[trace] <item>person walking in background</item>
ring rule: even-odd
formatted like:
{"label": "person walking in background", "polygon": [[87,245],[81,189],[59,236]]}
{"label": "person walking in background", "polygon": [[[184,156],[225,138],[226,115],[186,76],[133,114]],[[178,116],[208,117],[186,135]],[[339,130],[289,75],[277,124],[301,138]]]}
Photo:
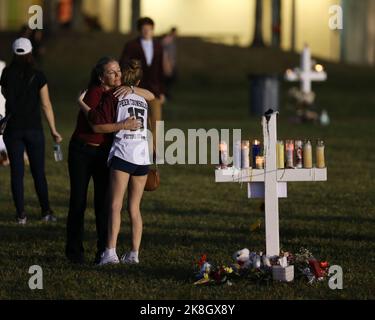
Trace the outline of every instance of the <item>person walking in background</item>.
{"label": "person walking in background", "polygon": [[165,94],[167,99],[171,99],[171,90],[173,86],[177,79],[177,45],[176,41],[177,37],[177,30],[174,26],[166,35],[162,37],[162,44],[164,52],[164,57],[163,66],[165,78],[166,93]]}
{"label": "person walking in background", "polygon": [[97,236],[97,250],[94,263],[98,263],[106,245],[107,237],[107,225],[108,216],[106,208],[106,193],[108,188],[109,172],[107,165],[107,159],[112,143],[112,133],[125,128],[130,129],[137,129],[136,121],[124,121],[112,125],[92,126],[86,116],[89,111],[98,108],[105,93],[116,88],[115,95],[120,96],[134,91],[148,99],[154,99],[154,95],[147,91],[139,88],[121,87],[121,70],[118,62],[111,57],[104,57],[99,60],[93,69],[87,91],[79,98],[79,103],[83,105],[79,113],[75,130],[70,141],[68,161],[70,180],[70,200],[67,224],[66,256],[72,263],[84,263],[83,237],[84,233],[84,213],[86,209],[88,188],[91,177],[94,184],[94,206]]}
{"label": "person walking in background", "polygon": [[48,222],[57,220],[50,207],[47,182],[45,174],[45,141],[41,119],[40,104],[48,123],[51,135],[55,143],[60,143],[62,139],[55,126],[55,117],[49,95],[47,80],[43,72],[35,69],[32,53],[32,45],[29,39],[19,38],[13,44],[13,50],[14,54],[12,64],[4,69],[0,82],[2,93],[6,100],[6,114],[10,116],[4,135],[4,141],[9,155],[11,174],[11,189],[17,213],[17,220],[19,224],[26,224],[27,218],[24,208],[24,187],[23,183],[24,173],[24,151],[26,150],[30,163],[31,172],[41,208],[42,220]]}
{"label": "person walking in background", "polygon": [[150,110],[150,115],[154,144],[156,146],[156,122],[162,120],[162,107],[165,101],[165,87],[164,83],[163,56],[163,48],[160,42],[154,38],[154,21],[150,17],[139,18],[137,26],[139,33],[139,37],[125,44],[120,60],[120,65],[123,70],[129,61],[133,59],[141,61],[143,76],[139,86],[152,92],[156,97],[153,101],[149,102]]}

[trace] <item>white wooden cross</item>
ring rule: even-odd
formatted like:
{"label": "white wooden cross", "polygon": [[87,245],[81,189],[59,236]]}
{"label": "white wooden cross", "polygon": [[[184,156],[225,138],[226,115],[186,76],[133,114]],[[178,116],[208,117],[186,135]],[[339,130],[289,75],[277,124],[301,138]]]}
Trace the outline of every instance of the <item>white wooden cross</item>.
{"label": "white wooden cross", "polygon": [[262,120],[264,143],[264,150],[265,162],[264,169],[238,169],[231,167],[224,169],[217,169],[215,172],[215,182],[244,182],[248,183],[248,194],[249,198],[265,197],[265,218],[266,240],[266,254],[269,256],[275,256],[280,254],[279,239],[279,215],[278,198],[282,198],[287,196],[286,190],[287,182],[308,181],[327,181],[327,169],[312,168],[310,169],[277,169],[276,154],[277,132],[276,122],[277,118],[277,111],[270,116],[269,121],[264,115]]}
{"label": "white wooden cross", "polygon": [[327,78],[327,74],[323,70],[322,66],[317,67],[315,71],[312,68],[311,53],[309,48],[306,44],[301,55],[301,68],[295,68],[294,70],[288,69],[285,74],[285,79],[288,81],[301,81],[301,91],[304,93],[310,93],[311,91],[312,81],[325,81]]}

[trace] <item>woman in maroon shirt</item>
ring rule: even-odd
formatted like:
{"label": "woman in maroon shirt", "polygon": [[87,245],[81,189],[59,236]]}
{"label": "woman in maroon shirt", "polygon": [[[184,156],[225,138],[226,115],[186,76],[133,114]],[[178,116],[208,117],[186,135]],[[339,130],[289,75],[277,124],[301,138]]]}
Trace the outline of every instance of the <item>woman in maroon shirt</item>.
{"label": "woman in maroon shirt", "polygon": [[[96,126],[96,134],[93,130],[84,113],[80,111],[78,117],[76,127],[70,142],[69,149],[68,163],[70,179],[70,200],[67,227],[66,256],[73,263],[83,263],[84,259],[83,237],[84,229],[84,213],[86,208],[88,187],[90,179],[93,178],[94,186],[94,203],[97,237],[97,250],[95,262],[99,262],[101,253],[105,250],[107,234],[107,214],[105,208],[106,195],[109,172],[107,165],[108,154],[112,143],[112,133],[124,129],[138,129],[139,123],[134,119],[130,119],[117,123]],[[104,93],[120,86],[115,95],[125,95],[131,91],[135,91],[147,100],[154,99],[153,94],[146,90],[138,88],[121,87],[121,70],[117,61],[111,58],[107,57],[100,59],[92,71],[91,78],[88,89],[85,95],[84,101],[91,109],[99,106]]]}

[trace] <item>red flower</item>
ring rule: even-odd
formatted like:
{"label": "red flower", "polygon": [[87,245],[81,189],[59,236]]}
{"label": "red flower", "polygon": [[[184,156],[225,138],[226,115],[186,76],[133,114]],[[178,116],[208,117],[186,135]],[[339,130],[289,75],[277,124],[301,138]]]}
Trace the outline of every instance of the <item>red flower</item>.
{"label": "red flower", "polygon": [[207,255],[205,254],[203,254],[200,259],[198,263],[200,269],[202,267],[203,265],[203,264],[207,262]]}
{"label": "red flower", "polygon": [[314,275],[316,278],[320,278],[324,277],[324,271],[322,270],[318,261],[314,259],[310,259],[309,262],[309,264],[312,270]]}

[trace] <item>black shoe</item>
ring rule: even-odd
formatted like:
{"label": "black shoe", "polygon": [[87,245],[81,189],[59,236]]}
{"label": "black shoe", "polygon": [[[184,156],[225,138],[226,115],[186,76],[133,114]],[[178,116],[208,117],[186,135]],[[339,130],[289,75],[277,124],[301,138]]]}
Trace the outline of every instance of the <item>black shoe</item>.
{"label": "black shoe", "polygon": [[94,263],[96,265],[98,265],[100,263],[101,259],[101,257],[104,251],[98,251],[95,256]]}

